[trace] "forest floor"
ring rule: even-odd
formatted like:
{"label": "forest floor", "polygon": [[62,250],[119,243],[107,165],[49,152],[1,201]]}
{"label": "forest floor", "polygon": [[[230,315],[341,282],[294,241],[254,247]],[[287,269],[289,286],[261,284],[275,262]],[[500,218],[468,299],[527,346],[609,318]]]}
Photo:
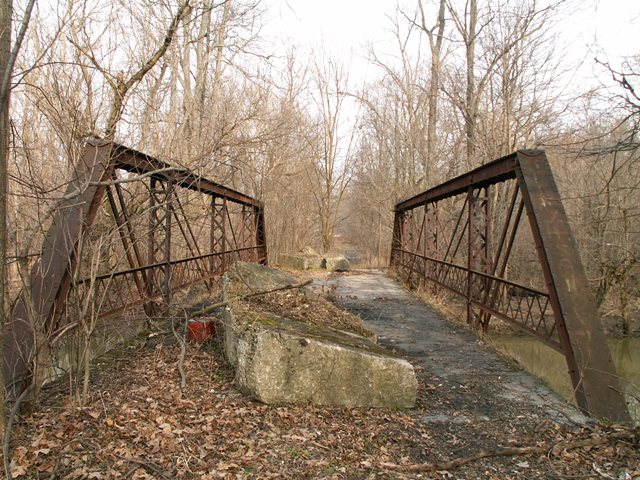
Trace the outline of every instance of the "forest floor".
{"label": "forest floor", "polygon": [[[420,347],[419,331],[425,331],[425,324],[410,326],[397,309],[425,317],[424,305],[401,289],[397,292],[392,281],[379,272],[362,275],[334,275],[320,279],[317,288],[333,295],[338,303],[360,312],[367,325],[379,334],[381,342],[414,363],[419,383],[417,407],[409,410],[367,409],[263,405],[241,394],[234,386],[233,376],[216,343],[188,346],[184,365],[187,376],[186,388],[181,391],[178,364],[180,345],[171,334],[148,337],[113,351],[93,368],[90,398],[84,407],[78,406],[65,391],[50,391],[37,411],[14,426],[11,457],[13,477],[59,479],[156,478],[160,479],[187,478],[387,479],[406,478],[504,479],[547,478],[593,478],[628,479],[640,477],[640,431],[627,427],[588,422],[575,411],[537,390],[518,384],[519,371],[479,344],[472,335],[446,322],[431,329],[432,345],[428,348]],[[446,336],[461,339],[449,344]]]}

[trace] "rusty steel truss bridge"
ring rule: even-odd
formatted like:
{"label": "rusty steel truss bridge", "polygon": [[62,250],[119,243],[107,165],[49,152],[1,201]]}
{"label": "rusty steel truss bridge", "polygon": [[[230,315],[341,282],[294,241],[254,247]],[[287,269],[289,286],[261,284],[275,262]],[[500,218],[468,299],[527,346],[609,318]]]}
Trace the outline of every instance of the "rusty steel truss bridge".
{"label": "rusty steel truss bridge", "polygon": [[[545,152],[537,150],[523,150],[492,162],[397,204],[395,210],[391,258],[391,266],[405,283],[412,287],[422,286],[435,292],[448,291],[465,303],[468,323],[474,327],[486,331],[492,318],[501,320],[537,338],[564,355],[578,405],[584,412],[594,416],[614,420],[629,420],[628,411],[606,342],[605,336],[568,221]],[[520,269],[513,268],[508,260],[518,256]]]}
{"label": "rusty steel truss bridge", "polygon": [[[19,388],[30,369],[29,361],[37,354],[34,339],[41,335],[52,339],[77,326],[78,319],[69,314],[69,306],[75,307],[75,314],[99,319],[113,316],[138,307],[148,316],[157,316],[170,305],[173,293],[196,283],[212,284],[236,260],[266,263],[267,257],[263,205],[260,201],[195,174],[187,169],[178,168],[145,154],[112,142],[89,140],[86,145],[44,238],[40,255],[31,269],[28,288],[23,288],[5,330],[4,355],[4,372],[9,390]],[[113,248],[118,242],[122,248]]]}
{"label": "rusty steel truss bridge", "polygon": [[[38,256],[15,304],[5,329],[3,366],[9,393],[15,395],[31,374],[31,362],[38,353],[37,338],[55,339],[79,326],[84,315],[96,320],[137,311],[147,317],[161,316],[169,307],[176,292],[199,283],[211,289],[234,260],[267,263],[267,251],[263,203],[251,197],[137,151],[112,142],[95,139],[87,141],[65,193],[57,205]],[[486,332],[492,318],[502,320],[531,335],[565,355],[578,407],[592,416],[628,421],[627,407],[606,344],[606,340],[547,159],[543,151],[519,151],[396,204],[390,266],[408,286],[451,292],[465,303],[468,323]]]}

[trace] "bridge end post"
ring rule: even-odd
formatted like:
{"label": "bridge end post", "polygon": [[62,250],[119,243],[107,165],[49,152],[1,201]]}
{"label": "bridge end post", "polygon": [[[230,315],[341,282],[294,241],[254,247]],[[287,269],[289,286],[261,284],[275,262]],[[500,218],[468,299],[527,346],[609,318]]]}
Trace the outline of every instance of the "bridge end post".
{"label": "bridge end post", "polygon": [[27,281],[13,307],[9,321],[5,327],[3,350],[3,366],[5,383],[9,397],[17,395],[21,389],[26,388],[24,383],[29,377],[30,361],[35,353],[37,329],[43,332],[54,332],[59,313],[63,311],[71,284],[71,275],[77,263],[77,248],[96,218],[106,187],[102,183],[110,178],[114,167],[112,159],[112,143],[91,139],[86,143],[83,153],[73,171],[73,176],[53,215],[52,222],[44,237],[41,253],[31,269]]}
{"label": "bridge end post", "polygon": [[573,385],[576,400],[580,408],[591,416],[617,421],[630,421],[629,413],[608,347],[606,337],[586,277],[561,199],[544,151],[518,151],[518,165],[516,172],[525,203],[526,210],[547,285],[560,341]]}

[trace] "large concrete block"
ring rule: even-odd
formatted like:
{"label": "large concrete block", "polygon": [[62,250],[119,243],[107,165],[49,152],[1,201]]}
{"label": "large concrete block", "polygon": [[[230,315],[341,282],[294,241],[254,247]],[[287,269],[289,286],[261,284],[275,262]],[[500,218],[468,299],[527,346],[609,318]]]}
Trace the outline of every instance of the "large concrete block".
{"label": "large concrete block", "polygon": [[337,256],[325,256],[323,263],[324,268],[330,271],[337,272],[342,272],[349,271],[351,267],[349,262],[342,254]]}
{"label": "large concrete block", "polygon": [[[232,301],[226,310],[224,323],[226,356],[235,369],[237,385],[246,393],[267,404],[306,403],[342,406],[408,408],[415,404],[417,384],[413,368],[409,363],[396,357],[366,338],[353,334],[289,319],[280,315],[254,311],[245,303]],[[247,288],[254,291],[264,289],[265,282],[271,285],[278,280],[283,286],[296,280],[266,267],[237,263],[225,277],[224,288],[226,298],[230,298]]]}
{"label": "large concrete block", "polygon": [[323,259],[319,256],[303,254],[280,254],[278,257],[278,263],[282,266],[298,270],[321,269],[321,264]]}

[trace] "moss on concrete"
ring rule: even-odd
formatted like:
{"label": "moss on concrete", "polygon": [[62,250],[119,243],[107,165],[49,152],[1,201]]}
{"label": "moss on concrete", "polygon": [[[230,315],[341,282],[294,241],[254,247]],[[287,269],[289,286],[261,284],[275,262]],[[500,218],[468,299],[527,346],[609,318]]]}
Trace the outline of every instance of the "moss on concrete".
{"label": "moss on concrete", "polygon": [[310,323],[306,323],[294,320],[271,313],[267,313],[253,310],[245,304],[241,306],[241,302],[233,302],[232,307],[236,312],[236,321],[246,323],[249,327],[257,324],[261,327],[298,335],[319,340],[332,342],[348,348],[363,349],[372,353],[384,356],[395,357],[390,351],[381,347],[369,339],[361,336],[327,327],[321,327]]}

